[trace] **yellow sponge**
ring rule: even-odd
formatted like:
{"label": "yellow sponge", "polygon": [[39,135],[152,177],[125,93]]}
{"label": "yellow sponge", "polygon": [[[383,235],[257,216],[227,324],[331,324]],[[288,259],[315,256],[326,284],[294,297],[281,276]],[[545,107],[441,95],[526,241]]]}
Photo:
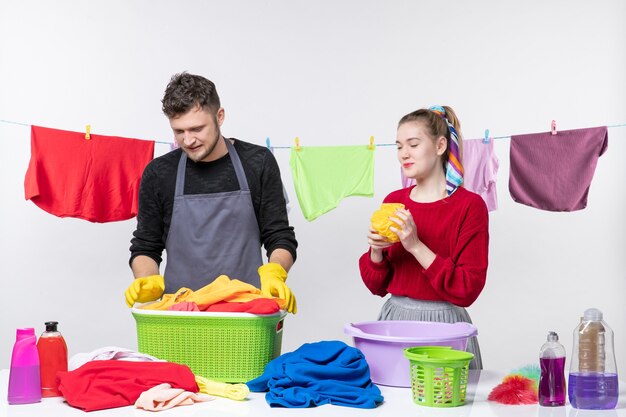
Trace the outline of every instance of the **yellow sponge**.
{"label": "yellow sponge", "polygon": [[393,215],[397,209],[403,209],[405,208],[404,204],[398,203],[383,203],[379,209],[374,212],[371,218],[371,224],[373,229],[380,235],[384,237],[391,242],[398,242],[399,240],[397,234],[388,229],[391,227],[397,227],[397,224],[390,220],[390,217],[398,217]]}

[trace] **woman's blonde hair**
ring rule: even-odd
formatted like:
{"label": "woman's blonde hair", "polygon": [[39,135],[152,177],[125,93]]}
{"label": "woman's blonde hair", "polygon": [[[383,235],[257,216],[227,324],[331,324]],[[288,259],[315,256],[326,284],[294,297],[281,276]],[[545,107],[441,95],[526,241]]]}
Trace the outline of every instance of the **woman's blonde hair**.
{"label": "woman's blonde hair", "polygon": [[398,127],[406,123],[413,122],[419,122],[423,123],[434,140],[442,136],[446,138],[447,148],[445,153],[442,157],[442,162],[445,173],[451,147],[450,145],[451,135],[450,131],[444,117],[450,122],[457,132],[460,156],[462,159],[462,139],[461,135],[460,122],[453,109],[448,106],[441,106],[445,111],[445,115],[440,115],[439,113],[429,109],[419,109],[403,116],[398,123]]}

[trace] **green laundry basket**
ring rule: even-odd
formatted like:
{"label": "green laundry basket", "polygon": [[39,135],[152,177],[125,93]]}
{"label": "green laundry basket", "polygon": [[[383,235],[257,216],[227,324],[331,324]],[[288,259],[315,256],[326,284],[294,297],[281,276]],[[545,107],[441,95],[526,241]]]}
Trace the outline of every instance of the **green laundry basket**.
{"label": "green laundry basket", "polygon": [[144,310],[133,308],[132,314],[136,321],[138,344],[138,350],[164,360],[189,366],[193,373],[213,380],[234,383],[247,382],[261,375],[268,362],[280,355],[284,320],[287,313],[283,311],[269,315],[258,315],[246,313],[188,312]]}
{"label": "green laundry basket", "polygon": [[463,405],[465,401],[469,369],[469,363],[475,356],[471,353],[452,349],[445,346],[421,346],[404,349],[404,354],[410,362],[410,372],[412,392],[414,402],[419,405],[434,407],[454,407]]}

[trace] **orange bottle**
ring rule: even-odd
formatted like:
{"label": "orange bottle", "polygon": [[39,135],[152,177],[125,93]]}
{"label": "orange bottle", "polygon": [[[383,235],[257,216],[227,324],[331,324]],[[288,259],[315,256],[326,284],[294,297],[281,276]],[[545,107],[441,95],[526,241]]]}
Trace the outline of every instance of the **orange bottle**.
{"label": "orange bottle", "polygon": [[58,389],[58,383],[56,377],[57,371],[67,371],[68,367],[68,360],[67,347],[64,338],[57,329],[58,322],[55,321],[45,322],[46,327],[46,331],[42,333],[37,343],[37,347],[39,354],[42,397],[49,397],[62,396]]}

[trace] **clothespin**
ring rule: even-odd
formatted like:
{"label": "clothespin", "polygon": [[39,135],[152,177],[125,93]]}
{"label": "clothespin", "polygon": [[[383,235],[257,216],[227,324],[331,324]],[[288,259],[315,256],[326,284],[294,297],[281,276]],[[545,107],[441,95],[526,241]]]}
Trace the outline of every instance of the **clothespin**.
{"label": "clothespin", "polygon": [[299,137],[296,137],[295,140],[295,149],[296,151],[300,151],[301,147],[300,149],[300,142]]}
{"label": "clothespin", "polygon": [[485,129],[483,141],[484,144],[488,144],[489,142],[489,129]]}
{"label": "clothespin", "polygon": [[374,142],[374,136],[370,136],[369,142],[368,149],[373,150],[375,149]]}
{"label": "clothespin", "polygon": [[271,150],[270,142],[270,138],[268,136],[266,139],[266,145],[269,150]]}
{"label": "clothespin", "polygon": [[551,125],[551,135],[557,135],[556,121],[554,120],[552,120]]}
{"label": "clothespin", "polygon": [[86,125],[86,131],[85,138],[86,140],[90,140],[91,139],[90,136],[90,131],[91,127],[88,123],[88,125]]}

